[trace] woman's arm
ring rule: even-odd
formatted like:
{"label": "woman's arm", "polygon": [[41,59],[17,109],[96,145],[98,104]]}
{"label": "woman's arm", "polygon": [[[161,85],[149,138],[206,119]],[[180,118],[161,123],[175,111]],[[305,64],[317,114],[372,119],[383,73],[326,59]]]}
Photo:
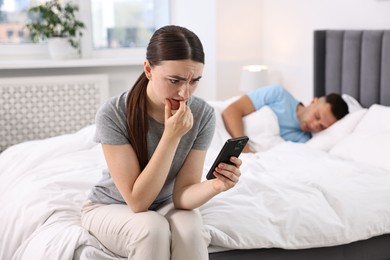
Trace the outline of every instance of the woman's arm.
{"label": "woman's arm", "polygon": [[192,127],[193,119],[191,112],[183,101],[176,113],[172,116],[170,108],[170,104],[166,104],[165,125],[163,134],[150,160],[141,174],[138,159],[132,146],[128,144],[122,145],[112,145],[102,144],[103,150],[110,173],[116,186],[129,207],[135,212],[147,211],[150,206],[156,198],[161,190],[166,180],[176,151],[181,138]]}
{"label": "woman's arm", "polygon": [[233,187],[238,181],[241,174],[239,168],[241,164],[241,159],[231,157],[234,165],[220,164],[217,170],[217,178],[200,182],[203,170],[204,160],[205,162],[206,151],[200,150],[191,150],[186,159],[176,179],[173,194],[173,199],[175,207],[181,209],[193,209],[202,205],[216,195]]}
{"label": "woman's arm", "polygon": [[158,195],[164,184],[171,166],[176,149],[180,139],[177,140],[163,137],[160,141],[151,159],[141,174],[140,172],[139,163],[133,148],[130,144],[122,145],[110,145],[102,144],[103,150],[110,173],[116,186],[129,207],[135,212],[140,212],[147,211],[150,206]]}

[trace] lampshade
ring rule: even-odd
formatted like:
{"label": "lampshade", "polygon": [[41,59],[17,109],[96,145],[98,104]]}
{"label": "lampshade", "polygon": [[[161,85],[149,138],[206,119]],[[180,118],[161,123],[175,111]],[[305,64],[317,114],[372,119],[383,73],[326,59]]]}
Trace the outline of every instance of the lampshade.
{"label": "lampshade", "polygon": [[244,66],[242,69],[240,83],[240,90],[244,92],[247,92],[263,86],[267,84],[267,73],[268,69],[266,66],[260,65],[247,65],[249,66]]}

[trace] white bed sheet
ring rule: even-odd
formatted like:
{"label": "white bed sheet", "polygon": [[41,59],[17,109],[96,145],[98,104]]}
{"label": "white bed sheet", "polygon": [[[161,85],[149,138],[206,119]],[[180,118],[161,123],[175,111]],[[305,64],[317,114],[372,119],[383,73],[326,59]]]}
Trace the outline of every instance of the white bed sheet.
{"label": "white bed sheet", "polygon": [[103,253],[97,240],[80,226],[80,210],[81,204],[86,198],[86,193],[100,177],[101,171],[105,165],[100,147],[92,142],[91,138],[94,130],[94,126],[90,126],[75,134],[56,137],[40,141],[33,141],[24,143],[11,147],[0,155],[0,188],[1,192],[0,201],[1,208],[0,215],[0,259],[73,259],[73,255],[80,256],[75,259],[112,259],[109,255]]}
{"label": "white bed sheet", "polygon": [[[210,252],[232,249],[242,249],[272,247],[294,249],[337,245],[368,238],[390,232],[390,171],[370,164],[347,160],[303,144],[278,141],[273,144],[271,149],[254,154],[242,154],[242,177],[236,187],[214,198],[200,208],[205,225],[211,236]],[[92,142],[94,126],[89,126],[74,134],[61,136],[44,140],[27,142],[11,147],[0,155],[0,202],[2,206],[0,213],[0,259],[115,259],[104,253],[97,240],[80,226],[80,208],[90,188],[98,181],[105,164],[100,146]],[[209,151],[204,169],[205,175],[219,150],[226,135],[221,129],[217,129],[215,138]]]}
{"label": "white bed sheet", "polygon": [[368,238],[390,232],[390,172],[382,168],[369,166],[369,165],[341,159],[319,150],[315,150],[303,144],[285,142],[264,153],[241,155],[244,162],[242,169],[242,177],[236,187],[212,199],[208,203],[201,207],[202,216],[212,238],[210,251],[220,251],[228,248],[239,249],[264,248],[275,247],[289,249],[297,249],[338,245]]}

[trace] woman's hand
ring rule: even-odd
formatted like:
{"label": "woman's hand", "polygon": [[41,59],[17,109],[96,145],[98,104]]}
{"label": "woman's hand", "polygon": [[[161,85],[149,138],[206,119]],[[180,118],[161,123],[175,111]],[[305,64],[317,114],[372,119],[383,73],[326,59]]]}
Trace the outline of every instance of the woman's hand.
{"label": "woman's hand", "polygon": [[180,101],[180,106],[178,110],[174,114],[172,113],[171,104],[169,100],[165,100],[165,128],[164,132],[168,134],[173,137],[181,137],[185,134],[192,128],[193,124],[193,116],[191,111],[189,107],[187,106],[185,101]]}
{"label": "woman's hand", "polygon": [[241,175],[240,169],[239,169],[242,163],[242,162],[239,158],[235,157],[231,157],[230,160],[233,164],[233,165],[222,163],[218,164],[218,165],[215,170],[215,174],[216,178],[210,181],[214,181],[213,186],[216,191],[221,192],[228,190],[235,186],[238,182]]}

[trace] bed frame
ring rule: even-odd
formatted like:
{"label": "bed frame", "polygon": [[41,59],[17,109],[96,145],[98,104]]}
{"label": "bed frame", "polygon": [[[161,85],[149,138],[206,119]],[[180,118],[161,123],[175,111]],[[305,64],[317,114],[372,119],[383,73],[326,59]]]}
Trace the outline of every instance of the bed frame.
{"label": "bed frame", "polygon": [[349,94],[358,100],[363,106],[368,107],[373,104],[379,104],[390,106],[390,30],[370,30],[362,31],[356,30],[340,31],[333,30],[331,31],[314,31],[314,96],[321,96],[331,92]]}
{"label": "bed frame", "polygon": [[[331,93],[343,93],[353,96],[366,108],[373,104],[379,104],[390,106],[390,30],[320,30],[314,32],[314,95],[318,97]],[[231,260],[235,259],[246,260],[262,259],[267,260],[300,260],[305,259],[328,260],[350,260],[390,259],[390,234],[381,235],[367,240],[354,242],[349,244],[336,246],[294,250],[287,250],[278,248],[242,250],[234,250],[210,254],[210,260]]]}

